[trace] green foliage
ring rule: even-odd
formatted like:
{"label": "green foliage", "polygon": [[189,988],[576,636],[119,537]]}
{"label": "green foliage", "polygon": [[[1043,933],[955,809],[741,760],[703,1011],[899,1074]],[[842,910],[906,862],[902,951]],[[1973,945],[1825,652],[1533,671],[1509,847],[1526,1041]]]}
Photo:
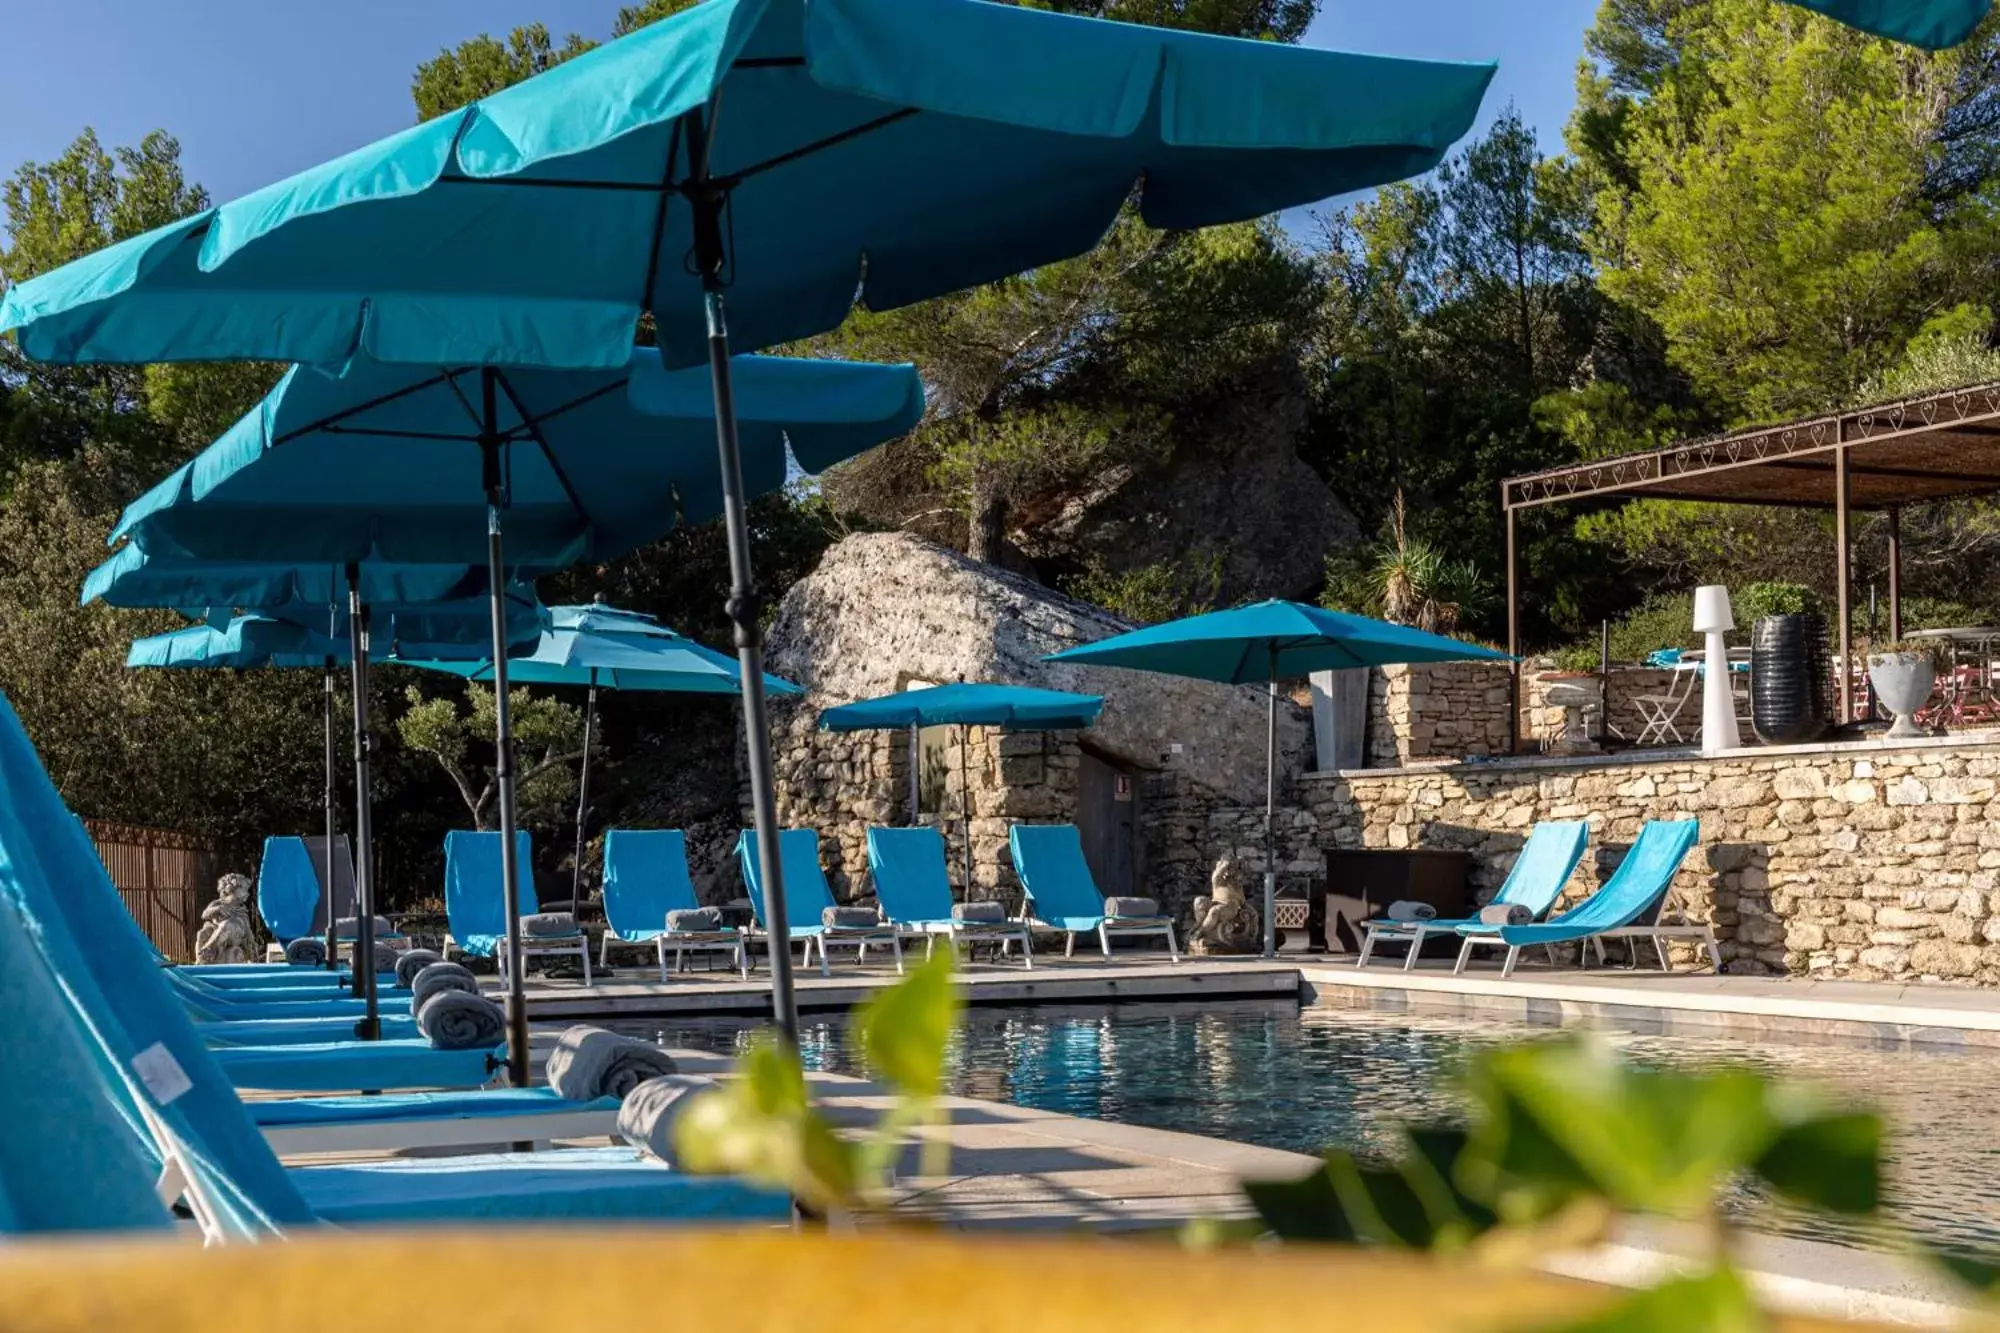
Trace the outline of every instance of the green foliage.
{"label": "green foliage", "polygon": [[1795,584],[1771,582],[1751,583],[1731,593],[1733,617],[1741,626],[1748,626],[1764,616],[1824,613],[1824,603],[1811,589]]}
{"label": "green foliage", "polygon": [[1077,599],[1097,605],[1139,625],[1155,624],[1214,610],[1222,582],[1222,553],[1213,551],[1180,560],[1115,571],[1101,563],[1094,563],[1067,585],[1066,591]]}
{"label": "green foliage", "polygon": [[[1696,646],[1700,637],[1693,632],[1693,593],[1654,594],[1632,611],[1611,622],[1610,656],[1613,663],[1637,663],[1658,650]],[[1794,584],[1767,582],[1750,584],[1731,590],[1732,611],[1741,637],[1761,615],[1825,612],[1824,600],[1813,590]],[[1599,633],[1582,636],[1558,652],[1557,660],[1564,669],[1595,671],[1599,666],[1602,641]]]}
{"label": "green foliage", "polygon": [[1633,1293],[1608,1309],[1581,1320],[1556,1325],[1550,1333],[1678,1333],[1697,1328],[1712,1333],[1758,1333],[1766,1327],[1749,1287],[1726,1261],[1703,1275],[1670,1279],[1660,1285]]}
{"label": "green foliage", "polygon": [[594,44],[574,33],[558,45],[544,24],[536,23],[514,28],[504,40],[483,33],[444,51],[420,65],[413,78],[411,92],[420,120],[431,120],[542,72],[589,49]]}
{"label": "green foliage", "polygon": [[[430,697],[413,684],[404,691],[408,708],[395,723],[402,744],[434,758],[457,789],[477,829],[488,829],[498,784],[491,760],[497,718],[495,690],[470,683],[463,686],[469,713],[450,695]],[[568,766],[581,758],[584,726],[582,709],[551,696],[513,687],[508,694],[517,761],[516,806],[521,824],[555,824],[566,818],[575,794],[575,778]]]}
{"label": "green foliage", "polygon": [[1739,421],[1777,418],[1831,406],[1888,365],[1929,316],[1974,292],[1980,279],[1970,255],[1986,247],[1983,205],[1942,206],[1930,190],[1933,153],[1982,55],[1978,50],[1927,55],[1767,0],[1717,0],[1701,5],[1638,3],[1607,5],[1591,38],[1602,63],[1588,73],[1571,144],[1595,166],[1601,183],[1590,240],[1603,292],[1658,321],[1674,363]]}
{"label": "green foliage", "polygon": [[[738,1060],[734,1077],[713,1092],[699,1094],[675,1128],[675,1146],[685,1170],[710,1174],[740,1174],[785,1190],[822,1215],[848,1214],[878,1205],[897,1153],[913,1128],[935,1119],[949,1045],[964,1003],[953,981],[954,956],[947,948],[916,966],[902,981],[878,992],[856,1010],[852,1031],[864,1063],[888,1084],[894,1098],[880,1121],[859,1138],[842,1137],[812,1105],[797,1054],[773,1037],[758,1041]],[[938,1135],[923,1136],[925,1174],[942,1174],[948,1168],[948,1144]]]}
{"label": "green foliage", "polygon": [[1853,397],[1855,406],[1964,386],[2000,380],[2000,352],[1990,346],[1993,318],[1991,310],[1984,305],[1960,304],[1930,319],[1911,339],[1900,362],[1887,371],[1870,378]]}

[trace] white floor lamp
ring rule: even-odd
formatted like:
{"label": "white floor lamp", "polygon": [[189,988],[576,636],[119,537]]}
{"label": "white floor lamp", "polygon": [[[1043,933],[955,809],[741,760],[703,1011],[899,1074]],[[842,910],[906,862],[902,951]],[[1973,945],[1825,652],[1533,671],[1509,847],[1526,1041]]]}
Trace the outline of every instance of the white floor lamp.
{"label": "white floor lamp", "polygon": [[1703,695],[1701,751],[1708,754],[1740,748],[1741,742],[1731,685],[1726,635],[1735,628],[1728,590],[1722,585],[1706,585],[1696,589],[1694,599],[1693,630],[1704,635],[1706,648]]}

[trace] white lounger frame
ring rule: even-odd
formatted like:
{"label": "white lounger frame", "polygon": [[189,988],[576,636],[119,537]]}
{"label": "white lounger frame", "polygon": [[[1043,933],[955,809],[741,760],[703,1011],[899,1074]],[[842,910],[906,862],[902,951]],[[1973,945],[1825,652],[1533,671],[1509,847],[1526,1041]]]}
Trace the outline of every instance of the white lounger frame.
{"label": "white lounger frame", "polygon": [[[1669,938],[1688,938],[1704,943],[1714,972],[1721,973],[1721,961],[1716,937],[1711,923],[1691,921],[1676,891],[1671,889],[1659,912],[1662,919],[1671,913],[1679,917],[1679,924],[1661,924],[1627,926],[1599,931],[1578,938],[1580,967],[1588,967],[1588,952],[1580,946],[1587,943],[1595,949],[1601,966],[1606,961],[1602,941],[1608,938],[1653,938],[1663,972],[1672,970],[1665,942]],[[1464,973],[1474,946],[1500,947],[1506,942],[1496,935],[1465,935],[1453,974]],[[1506,945],[1508,951],[1501,974],[1503,978],[1511,978],[1523,945]],[[1553,944],[1566,941],[1551,941],[1544,945],[1552,964],[1558,962]]]}
{"label": "white lounger frame", "polygon": [[[857,965],[865,962],[867,947],[885,945],[891,949],[898,974],[905,973],[905,960],[901,944],[901,935],[896,927],[884,923],[875,927],[824,928],[813,935],[791,937],[803,946],[800,965],[810,967],[817,944],[821,976],[826,977],[832,975],[826,946],[829,942],[845,947],[857,947]],[[764,941],[768,951],[770,936],[763,928],[752,928],[743,933],[746,941],[753,939]],[[745,978],[749,974],[746,951]]]}
{"label": "white lounger frame", "polygon": [[543,1148],[550,1140],[616,1136],[616,1109],[590,1109],[575,1103],[569,1108],[509,1115],[423,1118],[311,1125],[276,1125],[260,1127],[264,1138],[279,1156],[342,1152],[386,1151],[423,1148],[469,1148],[527,1142]]}
{"label": "white lounger frame", "polygon": [[1002,956],[1010,956],[1013,945],[1018,942],[1022,948],[1024,965],[1027,970],[1032,970],[1032,928],[1027,922],[1019,920],[996,922],[962,922],[954,920],[899,924],[895,926],[902,937],[908,939],[921,938],[925,943],[925,958],[931,957],[938,938],[949,938],[956,949],[959,944],[998,943]]}
{"label": "white lounger frame", "polygon": [[[584,976],[583,985],[593,985],[592,961],[588,949],[588,936],[580,930],[575,936],[534,936],[523,933],[521,952],[524,964],[527,959],[538,956],[565,956],[573,954],[579,958]],[[496,946],[493,955],[501,984],[507,983],[507,948],[504,940]],[[447,933],[440,956],[449,959],[455,949],[462,956],[466,951]]]}
{"label": "white lounger frame", "polygon": [[1390,943],[1407,942],[1408,947],[1402,970],[1413,971],[1425,939],[1431,936],[1448,936],[1456,933],[1455,926],[1439,926],[1431,922],[1404,922],[1385,920],[1365,923],[1366,932],[1356,963],[1357,968],[1368,965],[1378,939]]}
{"label": "white lounger frame", "polygon": [[[1180,960],[1172,919],[1163,915],[1157,918],[1101,918],[1095,929],[1103,956],[1110,959],[1110,939],[1114,936],[1163,936],[1167,944],[1171,963],[1178,964]],[[1023,901],[1023,920],[1066,935],[1065,958],[1073,957],[1075,945],[1079,932],[1041,920],[1034,915],[1034,899],[1029,894]]]}
{"label": "white lounger frame", "polygon": [[609,953],[614,948],[651,949],[656,953],[661,983],[669,981],[668,953],[674,954],[673,972],[684,971],[686,953],[726,952],[731,954],[733,964],[743,978],[748,979],[748,957],[741,932],[734,930],[671,932],[658,931],[639,940],[627,940],[607,928],[601,940],[599,967],[610,970]]}

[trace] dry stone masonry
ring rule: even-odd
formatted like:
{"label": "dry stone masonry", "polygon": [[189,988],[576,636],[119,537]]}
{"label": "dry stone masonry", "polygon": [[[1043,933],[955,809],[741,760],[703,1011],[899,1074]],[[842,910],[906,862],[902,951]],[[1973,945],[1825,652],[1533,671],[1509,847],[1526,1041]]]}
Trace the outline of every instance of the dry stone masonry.
{"label": "dry stone masonry", "polygon": [[1950,741],[1895,749],[1877,747],[1803,748],[1706,760],[1688,756],[1633,762],[1539,760],[1395,772],[1318,775],[1305,783],[1309,808],[1328,846],[1460,848],[1473,854],[1481,899],[1498,887],[1532,824],[1545,819],[1586,819],[1592,826],[1592,852],[1570,886],[1572,901],[1596,887],[1645,819],[1693,815],[1701,821],[1701,840],[1675,886],[1696,917],[1715,923],[1727,970],[1834,978],[2000,984],[2000,744]]}

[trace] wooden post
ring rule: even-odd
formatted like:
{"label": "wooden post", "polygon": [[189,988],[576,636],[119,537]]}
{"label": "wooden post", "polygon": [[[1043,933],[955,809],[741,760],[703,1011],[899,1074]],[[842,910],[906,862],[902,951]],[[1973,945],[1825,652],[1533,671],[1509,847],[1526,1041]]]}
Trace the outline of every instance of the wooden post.
{"label": "wooden post", "polygon": [[1900,510],[1896,505],[1887,509],[1887,563],[1888,637],[1891,642],[1899,642],[1902,636]]}
{"label": "wooden post", "polygon": [[1849,446],[1843,441],[1836,445],[1835,458],[1836,574],[1837,585],[1838,699],[1838,725],[1844,726],[1852,721],[1852,659],[1850,519],[1851,492]]}
{"label": "wooden post", "polygon": [[1519,753],[1521,732],[1521,681],[1518,571],[1516,515],[1507,500],[1504,480],[1501,486],[1501,500],[1505,521],[1506,606],[1507,651],[1515,660],[1510,665],[1509,706],[1509,754]]}

